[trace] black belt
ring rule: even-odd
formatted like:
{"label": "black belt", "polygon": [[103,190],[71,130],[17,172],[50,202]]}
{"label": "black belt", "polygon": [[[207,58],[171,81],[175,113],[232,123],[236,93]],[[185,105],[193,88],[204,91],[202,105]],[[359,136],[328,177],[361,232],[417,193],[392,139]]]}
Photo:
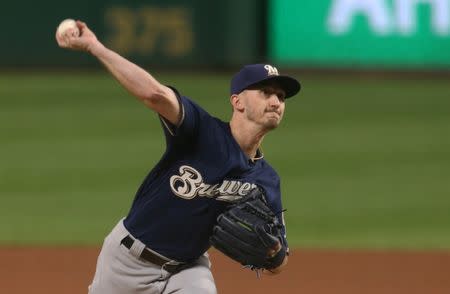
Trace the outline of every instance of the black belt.
{"label": "black belt", "polygon": [[[165,270],[170,273],[176,273],[190,266],[188,263],[181,263],[177,262],[177,264],[169,264],[170,260],[168,259],[163,258],[159,256],[147,248],[145,248],[140,255],[140,259],[141,258],[149,262],[162,267]],[[130,249],[134,243],[134,239],[129,235],[126,236],[126,237],[121,240],[121,244],[122,244],[128,249]]]}

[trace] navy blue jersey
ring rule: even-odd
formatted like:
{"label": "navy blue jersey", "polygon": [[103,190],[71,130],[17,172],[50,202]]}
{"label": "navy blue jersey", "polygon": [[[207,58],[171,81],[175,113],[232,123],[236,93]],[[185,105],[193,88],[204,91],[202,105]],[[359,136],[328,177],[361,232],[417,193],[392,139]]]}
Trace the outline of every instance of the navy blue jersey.
{"label": "navy blue jersey", "polygon": [[280,221],[282,208],[280,192],[280,180],[278,174],[263,158],[253,161],[249,159],[232,136],[229,124],[213,117],[190,99],[176,93],[181,105],[181,123],[177,128],[161,117],[167,145],[166,150],[158,164],[151,170],[137,192],[130,211],[124,222],[125,227],[137,238],[150,248],[167,257],[180,261],[192,261],[204,253],[209,247],[209,238],[218,215],[223,212],[230,202],[246,194],[257,185],[265,191],[268,203],[274,212],[280,212]]}

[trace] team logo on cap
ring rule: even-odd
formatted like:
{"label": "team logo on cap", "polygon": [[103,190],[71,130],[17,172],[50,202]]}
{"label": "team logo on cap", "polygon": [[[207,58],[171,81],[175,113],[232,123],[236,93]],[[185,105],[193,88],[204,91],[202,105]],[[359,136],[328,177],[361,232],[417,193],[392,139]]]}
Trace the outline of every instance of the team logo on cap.
{"label": "team logo on cap", "polygon": [[274,75],[279,75],[277,68],[270,65],[265,65],[264,67],[267,71],[267,73],[269,76]]}

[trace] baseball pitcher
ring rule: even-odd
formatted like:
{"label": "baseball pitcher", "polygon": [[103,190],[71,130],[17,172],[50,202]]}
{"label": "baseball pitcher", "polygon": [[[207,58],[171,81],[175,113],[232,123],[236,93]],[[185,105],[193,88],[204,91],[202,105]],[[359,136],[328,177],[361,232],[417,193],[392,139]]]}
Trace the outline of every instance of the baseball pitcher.
{"label": "baseball pitcher", "polygon": [[98,259],[95,275],[89,289],[90,294],[217,293],[210,266],[207,250],[212,246],[243,265],[258,272],[279,273],[287,262],[288,250],[283,219],[279,176],[265,159],[260,147],[265,135],[270,131],[276,129],[282,120],[285,108],[285,99],[296,95],[300,89],[300,83],[294,78],[280,74],[274,66],[267,64],[255,64],[244,66],[231,80],[229,100],[233,108],[230,122],[224,122],[212,116],[191,99],[183,95],[181,89],[163,85],[147,72],[104,46],[84,22],[76,21],[76,28],[80,31],[75,34],[69,28],[62,34],[55,34],[59,47],[86,52],[97,58],[117,80],[121,85],[157,114],[165,135],[166,149],[160,160],[148,174],[138,189],[128,214],[120,220],[105,239]]}

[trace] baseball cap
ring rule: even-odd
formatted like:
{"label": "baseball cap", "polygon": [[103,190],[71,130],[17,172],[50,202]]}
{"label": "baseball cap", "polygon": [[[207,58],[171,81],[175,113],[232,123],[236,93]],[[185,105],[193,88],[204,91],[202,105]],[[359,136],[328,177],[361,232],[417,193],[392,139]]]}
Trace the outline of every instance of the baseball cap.
{"label": "baseball cap", "polygon": [[253,86],[262,82],[271,80],[276,81],[280,84],[281,88],[286,92],[286,98],[292,97],[297,94],[301,90],[301,85],[299,81],[292,77],[285,75],[280,75],[276,67],[269,64],[251,64],[249,65],[245,65],[238,73],[234,75],[231,81],[230,89],[231,95],[240,93],[251,86]]}

